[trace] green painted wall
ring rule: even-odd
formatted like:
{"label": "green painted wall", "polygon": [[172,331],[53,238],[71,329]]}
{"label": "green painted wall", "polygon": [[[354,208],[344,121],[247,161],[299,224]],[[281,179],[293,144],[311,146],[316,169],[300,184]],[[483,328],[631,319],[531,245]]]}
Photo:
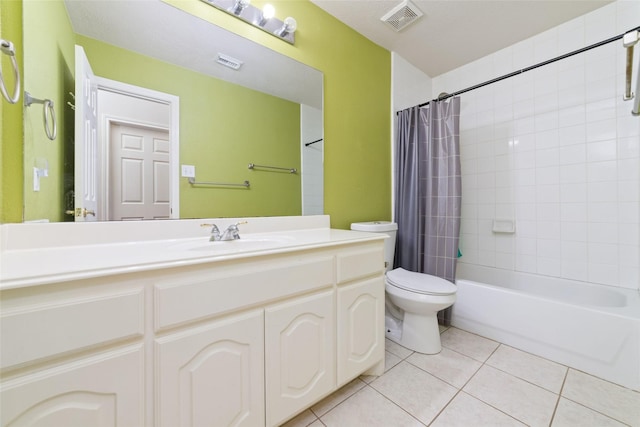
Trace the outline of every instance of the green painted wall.
{"label": "green painted wall", "polygon": [[[371,42],[306,0],[276,0],[271,2],[276,8],[276,17],[294,16],[298,22],[295,45],[290,45],[213,8],[200,0],[164,0],[171,4],[318,69],[324,73],[325,189],[325,212],[330,215],[332,227],[348,229],[350,222],[377,219],[391,219],[390,137],[391,117],[390,105],[391,53]],[[7,153],[3,143],[3,162],[21,160],[14,151]],[[13,192],[8,194],[10,201],[21,201],[19,196]],[[17,221],[12,217],[2,217],[7,221]],[[266,2],[254,1],[255,6],[260,6]],[[15,124],[10,122],[8,126],[14,128]],[[3,130],[7,123],[3,118]]]}
{"label": "green painted wall", "polygon": [[[33,97],[41,99],[51,99],[54,103],[57,127],[57,137],[53,142],[46,136],[44,128],[43,109],[42,104],[34,104],[24,109],[24,169],[26,173],[24,183],[24,220],[48,219],[53,222],[73,220],[73,216],[64,214],[66,209],[73,209],[73,201],[69,194],[73,184],[73,151],[64,149],[73,145],[74,112],[66,103],[74,101],[69,92],[74,92],[74,53],[75,35],[70,24],[64,4],[57,1],[27,1],[23,3],[23,18],[29,22],[29,27],[39,31],[24,31],[24,90],[29,92]],[[48,176],[40,179],[40,191],[33,191],[33,167],[41,168],[48,165]],[[69,206],[65,206],[65,195],[71,199]]]}
{"label": "green painted wall", "polygon": [[248,179],[251,183],[250,191],[244,188],[202,186],[192,187],[183,177],[180,181],[180,218],[294,215],[301,215],[301,179],[299,174],[278,173],[247,169],[248,164],[283,165],[300,169],[300,105],[216,79],[78,35],[77,43],[83,46],[95,75],[175,95],[180,97],[180,164],[196,165],[197,180],[205,181],[240,183]]}
{"label": "green painted wall", "polygon": [[[17,104],[12,105],[0,98],[0,222],[22,222],[23,194],[23,156],[22,151],[23,129],[22,123],[23,119],[22,95]],[[19,69],[22,73],[23,67],[22,10],[22,2],[10,0],[0,0],[0,37],[12,41],[15,46]],[[14,86],[13,73],[11,69],[11,62],[7,55],[2,54],[0,60],[3,73],[9,91],[13,91]]]}

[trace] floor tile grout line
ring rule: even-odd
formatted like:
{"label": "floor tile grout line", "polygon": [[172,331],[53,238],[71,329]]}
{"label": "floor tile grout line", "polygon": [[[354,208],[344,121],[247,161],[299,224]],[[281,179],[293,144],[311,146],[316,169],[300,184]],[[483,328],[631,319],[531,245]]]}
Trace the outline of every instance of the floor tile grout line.
{"label": "floor tile grout line", "polygon": [[[316,416],[318,420],[320,420],[322,416],[326,415],[334,409],[341,405],[344,402],[348,400],[362,390],[369,384],[362,380],[359,381],[362,381],[364,385],[339,402],[335,405],[333,406],[321,415],[319,415],[313,410],[313,406],[308,409],[312,412],[312,414]],[[335,391],[334,393],[351,383],[352,382],[349,382],[341,387],[341,388]],[[327,398],[333,394],[331,394],[325,397],[326,398]]]}
{"label": "floor tile grout line", "polygon": [[[498,348],[504,344],[498,342],[498,345],[474,373],[460,389],[460,391],[494,409],[514,420],[524,425],[528,425],[524,421],[519,419],[513,415],[506,412],[501,409],[496,407],[490,403],[485,401],[479,397],[469,393],[463,389],[469,384],[469,383],[485,365],[494,368],[486,363],[491,357],[498,349]],[[513,376],[513,375],[506,373],[507,374]]]}
{"label": "floor tile grout line", "polygon": [[512,419],[525,426],[527,425],[525,422],[517,418],[513,415],[508,413],[501,409],[496,407],[490,403],[486,402],[480,398],[471,394],[464,390],[460,389],[460,392],[463,393],[471,398],[475,399],[486,405],[499,412]]}
{"label": "floor tile grout line", "polygon": [[[536,384],[532,382],[513,373],[504,370],[500,368],[490,364],[486,364],[487,366],[518,379],[543,390],[554,394],[560,396],[560,393],[549,389],[538,384]],[[568,367],[561,365],[562,366],[566,368],[568,373]],[[566,372],[565,375],[566,377]]]}
{"label": "floor tile grout line", "polygon": [[[562,387],[564,386],[564,382],[568,374],[568,370],[571,369],[570,367],[561,363],[553,361],[526,351],[515,348],[501,342],[494,352],[489,356],[484,364],[499,371],[512,376],[528,383],[542,389],[557,395],[561,396]],[[507,371],[489,363],[487,363],[498,349],[498,348],[502,346],[507,347],[543,360],[551,362],[557,365],[566,369],[561,387],[559,392],[556,392],[540,385],[534,383],[513,373]]]}
{"label": "floor tile grout line", "polygon": [[[455,394],[439,412],[429,425],[431,425],[440,415],[453,401],[461,392],[468,396],[479,401],[523,425],[527,425],[525,423],[514,416],[471,394],[465,391],[464,389],[467,385],[477,374],[490,358],[498,349],[503,343],[499,343],[496,347],[486,359],[482,362],[469,356],[462,353],[456,351],[447,347],[446,348],[457,353],[467,357],[472,360],[480,363],[480,365],[464,384],[460,387],[451,384],[443,380],[441,380],[449,384],[458,389],[458,390]],[[435,377],[432,373],[431,375]]]}
{"label": "floor tile grout line", "polygon": [[365,388],[369,384],[365,383],[365,386],[362,387],[332,407],[328,410],[321,416],[317,415],[315,411],[314,412],[312,408],[309,408],[312,413],[318,418],[316,419],[320,421],[324,424],[321,418],[325,416],[337,408],[357,394]]}
{"label": "floor tile grout line", "polygon": [[380,391],[373,387],[369,384],[366,385],[371,388],[374,391],[385,399],[387,400],[407,414],[421,424],[421,425],[426,427],[427,425],[417,418],[403,407],[401,406],[393,400],[388,397]]}
{"label": "floor tile grout line", "polygon": [[[453,384],[444,378],[440,378],[436,373],[430,372],[422,367],[417,365],[413,363],[407,358],[406,362],[412,366],[419,369],[424,372],[437,379],[457,389],[462,389],[457,384]],[[471,361],[475,362],[480,363],[480,365],[462,387],[472,378],[483,365],[482,362],[478,361],[467,356],[461,353],[457,353],[463,356],[468,357]],[[432,356],[431,354],[426,356]],[[449,349],[447,350],[454,351]]]}
{"label": "floor tile grout line", "polygon": [[428,426],[432,425],[445,410],[462,391],[462,389],[458,389],[457,391],[447,403],[436,415],[431,421],[428,425]]}
{"label": "floor tile grout line", "polygon": [[635,390],[625,386],[621,385],[609,380],[602,378],[599,377],[595,375],[579,369],[577,368],[570,367],[568,366],[569,369],[580,373],[596,379],[600,381],[605,382],[613,386],[618,387],[631,392],[640,394],[640,390]]}
{"label": "floor tile grout line", "polygon": [[[443,381],[451,385],[457,389],[457,391],[451,399],[447,403],[438,413],[434,418],[429,425],[431,425],[453,401],[460,393],[464,393],[469,396],[473,398],[478,399],[477,398],[465,392],[463,389],[471,380],[483,366],[484,366],[485,362],[481,362],[474,359],[467,355],[458,352],[445,346],[442,346],[448,349],[469,358],[470,359],[481,363],[480,365],[464,384],[460,387],[451,384],[441,379]],[[479,398],[478,400],[492,407],[494,407],[481,400]],[[496,351],[500,344],[493,350],[492,354]],[[511,418],[515,418],[509,415]],[[434,376],[436,375],[430,374]],[[498,410],[500,409],[494,408]],[[491,355],[487,359],[488,359]]]}
{"label": "floor tile grout line", "polygon": [[549,427],[551,427],[553,424],[557,411],[560,401],[563,396],[562,397],[562,392],[564,388],[569,372],[569,368],[567,367],[560,389],[558,393],[558,397],[555,404],[551,419],[549,423]]}
{"label": "floor tile grout line", "polygon": [[608,415],[596,409],[574,400],[565,396],[559,396],[562,398],[578,405],[582,407],[590,410],[606,418],[610,419],[626,426],[632,427],[631,425],[626,422],[614,417],[610,415]]}

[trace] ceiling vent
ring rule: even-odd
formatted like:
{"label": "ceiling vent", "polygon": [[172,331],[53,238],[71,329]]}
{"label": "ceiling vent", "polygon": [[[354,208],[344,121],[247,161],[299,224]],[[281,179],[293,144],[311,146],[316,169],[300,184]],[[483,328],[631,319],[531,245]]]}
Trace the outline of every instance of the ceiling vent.
{"label": "ceiling vent", "polygon": [[405,0],[391,10],[380,19],[391,27],[396,31],[399,32],[420,18],[423,14],[414,4],[407,0]]}
{"label": "ceiling vent", "polygon": [[216,59],[216,62],[227,67],[231,68],[235,70],[239,70],[243,63],[243,62],[237,59],[227,55],[220,53],[218,53],[218,55]]}

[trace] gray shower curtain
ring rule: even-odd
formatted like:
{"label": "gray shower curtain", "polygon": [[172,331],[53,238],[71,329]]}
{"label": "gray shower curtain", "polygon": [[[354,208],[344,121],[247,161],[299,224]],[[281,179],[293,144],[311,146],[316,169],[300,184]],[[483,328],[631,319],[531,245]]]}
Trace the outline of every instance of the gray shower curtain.
{"label": "gray shower curtain", "polygon": [[[459,123],[460,99],[456,97],[443,101],[431,101],[427,106],[410,108],[400,112],[397,117],[396,152],[395,217],[398,227],[395,267],[434,275],[454,282],[460,229],[461,193],[461,181],[459,147]],[[451,308],[438,313],[439,323],[450,325]]]}

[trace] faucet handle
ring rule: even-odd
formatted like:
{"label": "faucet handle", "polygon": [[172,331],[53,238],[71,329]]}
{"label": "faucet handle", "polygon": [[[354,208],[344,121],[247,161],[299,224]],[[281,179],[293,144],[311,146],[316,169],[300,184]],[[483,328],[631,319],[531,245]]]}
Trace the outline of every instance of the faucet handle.
{"label": "faucet handle", "polygon": [[244,224],[245,224],[249,221],[241,221],[234,224],[233,224],[228,227],[228,230],[233,232],[234,233],[234,237],[239,239],[240,238],[239,234],[239,230],[238,226]]}
{"label": "faucet handle", "polygon": [[220,236],[220,232],[216,224],[209,224],[203,223],[205,224],[200,224],[201,227],[210,227],[211,229],[211,236],[210,241],[214,241],[219,240]]}
{"label": "faucet handle", "polygon": [[218,229],[217,225],[215,224],[202,223],[201,225],[200,223],[200,227],[216,229]]}

